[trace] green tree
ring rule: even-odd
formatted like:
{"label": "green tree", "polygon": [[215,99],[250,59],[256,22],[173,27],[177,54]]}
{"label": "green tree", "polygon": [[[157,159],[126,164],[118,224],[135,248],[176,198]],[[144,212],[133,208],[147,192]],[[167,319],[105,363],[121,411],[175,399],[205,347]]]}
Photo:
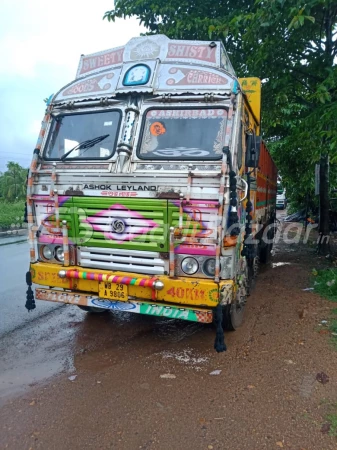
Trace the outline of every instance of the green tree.
{"label": "green tree", "polygon": [[[215,25],[221,24],[226,24],[234,30],[233,24],[237,23],[239,16],[244,16],[252,13],[254,6],[254,1],[250,0],[242,0],[238,2],[235,0],[228,0],[219,2],[215,2],[208,0],[154,0],[116,0],[114,9],[105,13],[103,18],[113,22],[117,18],[124,18],[134,16],[150,31],[146,34],[164,34],[171,38],[177,39],[205,40],[209,39],[211,30],[215,30]],[[236,34],[224,31],[227,25],[224,25],[220,38],[225,41],[227,51],[231,54],[232,64],[242,75],[246,69],[245,58],[242,58],[242,34],[236,25]]]}
{"label": "green tree", "polygon": [[0,189],[1,197],[5,200],[12,202],[18,200],[24,199],[26,195],[26,185],[27,169],[24,168],[17,163],[13,162],[7,162],[7,169],[4,173],[0,174]]}
{"label": "green tree", "polygon": [[[332,174],[336,175],[337,135],[336,121],[337,109],[337,73],[336,69],[337,39],[337,2],[331,0],[289,1],[260,1],[256,2],[257,8],[251,16],[244,38],[245,43],[252,43],[253,51],[247,55],[247,66],[256,72],[261,65],[260,77],[266,80],[263,91],[263,124],[266,136],[271,142],[271,148],[294,200],[309,198],[313,195],[313,177],[315,163],[320,163],[320,231],[322,235],[321,252],[327,252],[325,236],[329,234],[329,161],[331,164]],[[214,29],[219,32],[222,28],[221,24]]]}
{"label": "green tree", "polygon": [[320,230],[323,236],[329,234],[329,196],[328,165],[336,174],[337,152],[337,73],[336,69],[337,47],[337,0],[246,0],[238,2],[232,0],[216,3],[206,0],[126,0],[116,0],[114,9],[105,13],[104,18],[113,21],[118,17],[136,16],[148,29],[150,34],[162,33],[171,38],[184,39],[222,39],[239,76],[258,76],[263,80],[262,95],[262,130],[276,160],[288,191],[296,202],[313,195],[313,180],[315,164],[321,162],[320,217]]}

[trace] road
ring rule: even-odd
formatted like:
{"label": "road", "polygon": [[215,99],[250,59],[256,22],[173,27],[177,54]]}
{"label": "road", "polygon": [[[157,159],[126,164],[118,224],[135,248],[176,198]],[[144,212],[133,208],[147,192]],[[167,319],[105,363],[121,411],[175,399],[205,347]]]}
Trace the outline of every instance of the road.
{"label": "road", "polygon": [[[27,287],[25,280],[25,275],[29,267],[29,250],[27,242],[21,242],[8,245],[0,246],[0,271],[2,278],[0,288],[0,306],[1,310],[0,319],[0,337],[9,332],[25,325],[38,317],[47,313],[55,308],[54,304],[45,303],[41,304],[37,310],[29,314],[24,307]],[[0,244],[4,241],[1,239]]]}
{"label": "road", "polygon": [[[304,449],[309,450],[336,450],[336,440],[320,429],[333,410],[337,396],[337,362],[336,354],[325,333],[318,333],[319,323],[330,316],[333,305],[312,293],[302,291],[310,284],[310,269],[317,263],[308,249],[281,244],[276,249],[273,264],[261,271],[255,290],[247,304],[245,322],[241,329],[233,333],[226,333],[227,352],[218,354],[212,349],[215,333],[211,326],[126,313],[108,313],[101,315],[89,315],[73,306],[64,306],[51,310],[48,304],[38,303],[36,313],[26,313],[22,293],[25,287],[22,281],[27,265],[26,246],[8,246],[5,250],[6,259],[4,289],[0,302],[2,316],[4,310],[14,316],[16,328],[9,332],[8,323],[2,328],[6,331],[0,341],[0,449],[79,449],[218,450]],[[319,371],[329,375],[329,382],[324,385],[315,380]]]}

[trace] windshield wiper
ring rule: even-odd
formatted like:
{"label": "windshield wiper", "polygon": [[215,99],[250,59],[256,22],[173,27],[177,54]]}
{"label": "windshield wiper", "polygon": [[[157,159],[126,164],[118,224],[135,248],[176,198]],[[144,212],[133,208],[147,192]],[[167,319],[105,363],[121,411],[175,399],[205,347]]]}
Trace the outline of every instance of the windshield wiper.
{"label": "windshield wiper", "polygon": [[69,155],[74,151],[77,150],[88,149],[107,138],[107,137],[111,135],[107,134],[95,138],[84,141],[78,144],[73,148],[63,155],[60,159],[60,160],[64,161],[67,157]]}

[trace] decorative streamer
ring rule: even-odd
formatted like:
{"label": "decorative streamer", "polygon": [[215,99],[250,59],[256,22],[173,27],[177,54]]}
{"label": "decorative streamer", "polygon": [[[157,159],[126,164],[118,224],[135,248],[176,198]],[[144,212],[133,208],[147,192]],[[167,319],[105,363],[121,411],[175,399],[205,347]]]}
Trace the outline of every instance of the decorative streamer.
{"label": "decorative streamer", "polygon": [[64,266],[69,266],[69,246],[68,235],[67,222],[68,221],[64,220],[62,222],[62,229],[63,243],[64,259],[64,263],[63,261]]}

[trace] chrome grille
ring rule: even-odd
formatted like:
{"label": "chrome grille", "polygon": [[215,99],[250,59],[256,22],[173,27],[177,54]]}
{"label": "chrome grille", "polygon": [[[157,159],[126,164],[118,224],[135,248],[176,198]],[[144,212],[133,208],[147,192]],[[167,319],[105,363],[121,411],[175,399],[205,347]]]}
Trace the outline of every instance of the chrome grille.
{"label": "chrome grille", "polygon": [[166,271],[165,266],[165,261],[161,258],[159,253],[155,252],[151,252],[131,250],[123,250],[107,248],[91,247],[78,247],[78,262],[81,267],[85,267],[113,271],[119,271],[132,272],[153,275],[162,275]]}

